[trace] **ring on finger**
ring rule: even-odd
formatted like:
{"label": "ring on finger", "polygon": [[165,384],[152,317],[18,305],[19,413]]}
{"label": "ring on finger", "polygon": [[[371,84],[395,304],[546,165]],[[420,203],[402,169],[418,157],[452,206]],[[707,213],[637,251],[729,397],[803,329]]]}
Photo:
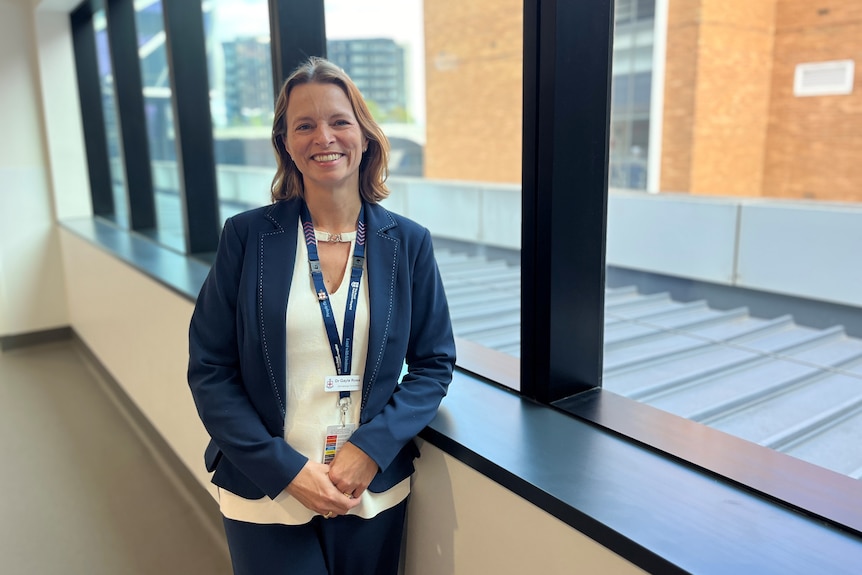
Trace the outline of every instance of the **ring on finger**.
{"label": "ring on finger", "polygon": [[328,511],[324,516],[323,514],[324,519],[328,519],[332,517],[333,516],[333,512],[332,511]]}
{"label": "ring on finger", "polygon": [[353,497],[352,493],[344,492],[343,495],[345,495],[348,499],[352,499]]}

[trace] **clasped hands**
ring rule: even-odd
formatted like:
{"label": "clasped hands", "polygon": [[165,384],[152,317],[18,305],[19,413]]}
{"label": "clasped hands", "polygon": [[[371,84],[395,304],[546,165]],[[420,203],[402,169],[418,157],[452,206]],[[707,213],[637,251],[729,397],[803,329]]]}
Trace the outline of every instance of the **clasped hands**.
{"label": "clasped hands", "polygon": [[285,490],[308,509],[327,518],[345,514],[351,509],[360,504],[360,498],[378,471],[378,466],[368,455],[350,442],[346,442],[329,465],[309,460]]}

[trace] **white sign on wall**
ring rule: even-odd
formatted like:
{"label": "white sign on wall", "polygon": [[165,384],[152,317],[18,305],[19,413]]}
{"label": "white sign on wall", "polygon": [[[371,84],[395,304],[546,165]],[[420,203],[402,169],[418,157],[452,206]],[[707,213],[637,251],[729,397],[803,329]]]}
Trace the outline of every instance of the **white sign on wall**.
{"label": "white sign on wall", "polygon": [[835,95],[846,95],[852,92],[854,80],[854,60],[837,60],[823,62],[798,64],[795,69],[794,84],[794,95],[799,97],[810,96]]}

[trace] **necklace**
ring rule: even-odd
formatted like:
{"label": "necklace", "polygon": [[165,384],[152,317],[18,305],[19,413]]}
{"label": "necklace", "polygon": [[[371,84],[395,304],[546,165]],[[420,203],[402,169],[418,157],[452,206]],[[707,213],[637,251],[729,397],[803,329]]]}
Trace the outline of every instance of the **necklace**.
{"label": "necklace", "polygon": [[354,241],[357,232],[345,232],[337,234],[331,234],[331,233],[315,229],[315,239],[319,242],[331,243],[350,242]]}

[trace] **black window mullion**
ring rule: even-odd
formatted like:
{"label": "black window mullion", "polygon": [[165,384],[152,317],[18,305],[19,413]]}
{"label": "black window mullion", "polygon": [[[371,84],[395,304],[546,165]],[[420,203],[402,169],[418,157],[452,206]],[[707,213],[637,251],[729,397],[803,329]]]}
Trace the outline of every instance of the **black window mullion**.
{"label": "black window mullion", "polygon": [[114,215],[115,208],[113,199],[110,166],[98,65],[95,33],[92,20],[93,10],[89,3],[84,3],[71,13],[70,20],[74,50],[85,146],[87,157],[93,211],[95,215],[108,217]]}
{"label": "black window mullion", "polygon": [[602,368],[606,218],[613,12],[613,0],[578,2],[525,0],[522,240],[522,312],[521,393],[546,404],[601,385]]}
{"label": "black window mullion", "polygon": [[180,175],[180,191],[186,250],[189,254],[202,254],[216,251],[218,242],[220,223],[209,89],[206,43],[201,2],[197,1],[162,2],[168,64],[172,85],[171,98],[174,115],[178,168]]}
{"label": "black window mullion", "polygon": [[273,78],[273,87],[277,95],[284,81],[301,62],[311,56],[326,57],[326,42],[324,4],[321,0],[269,0]]}
{"label": "black window mullion", "polygon": [[120,131],[128,194],[130,229],[135,230],[153,230],[156,226],[156,212],[151,170],[137,40],[134,5],[132,0],[107,0],[106,5],[107,27]]}

